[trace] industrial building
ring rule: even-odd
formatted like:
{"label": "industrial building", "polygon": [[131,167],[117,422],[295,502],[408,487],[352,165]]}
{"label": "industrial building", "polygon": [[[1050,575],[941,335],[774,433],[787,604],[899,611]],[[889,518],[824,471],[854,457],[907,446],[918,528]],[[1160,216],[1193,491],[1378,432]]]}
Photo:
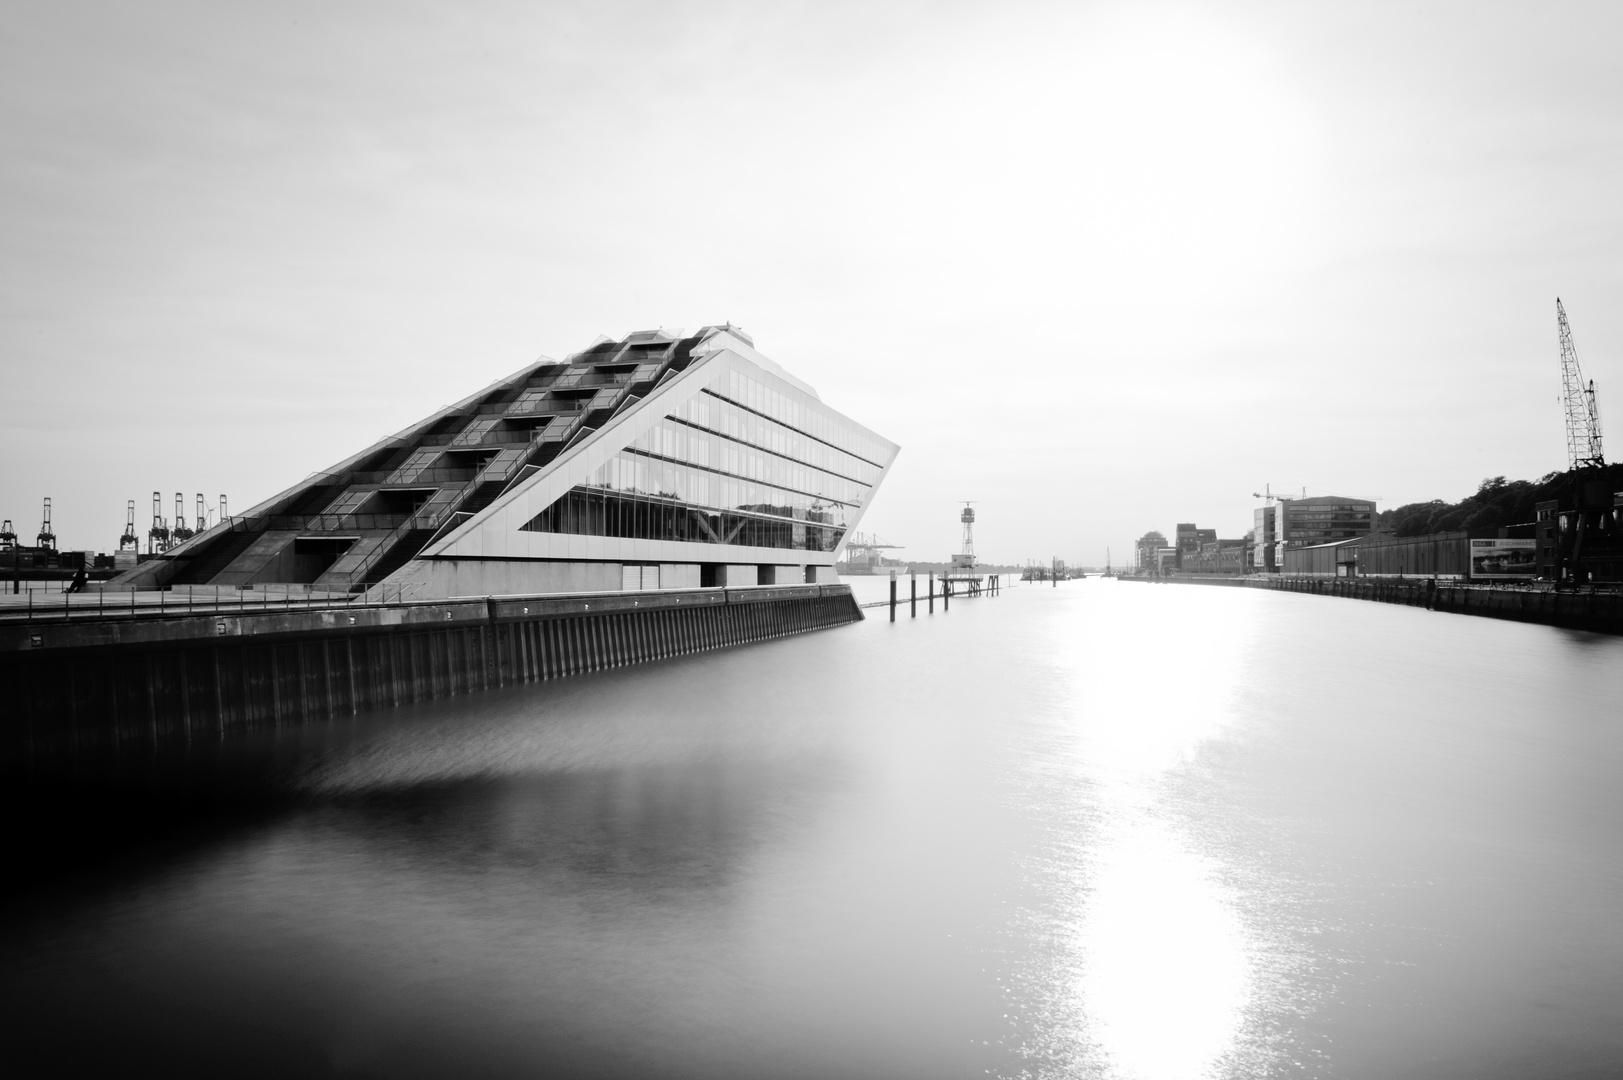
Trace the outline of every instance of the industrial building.
{"label": "industrial building", "polygon": [[1538,576],[1558,583],[1579,584],[1623,582],[1623,467],[1603,466],[1569,473],[1564,490],[1556,499],[1539,502],[1535,507]]}
{"label": "industrial building", "polygon": [[1206,575],[1242,575],[1251,572],[1251,542],[1245,539],[1212,539],[1202,541],[1197,549],[1181,556],[1180,572],[1187,574]]}
{"label": "industrial building", "polygon": [[536,362],[252,508],[182,542],[117,579],[134,586],[253,586],[274,583],[348,592],[383,583],[415,598],[833,582],[835,556],[866,510],[897,453],[897,446],[824,404],[815,390],[759,352],[743,330],[723,324],[688,335],[676,330],[646,331],[598,342],[567,360]]}
{"label": "industrial building", "polygon": [[1198,527],[1195,523],[1178,523],[1175,528],[1175,542],[1177,566],[1180,570],[1185,569],[1186,561],[1199,552],[1203,544],[1217,541],[1216,529]]}
{"label": "industrial building", "polygon": [[1398,579],[1423,578],[1444,581],[1468,581],[1507,584],[1532,582],[1537,577],[1533,538],[1517,534],[1526,532],[1526,525],[1497,529],[1492,536],[1474,535],[1467,531],[1449,531],[1405,538],[1383,533],[1287,550],[1281,573],[1286,576]]}

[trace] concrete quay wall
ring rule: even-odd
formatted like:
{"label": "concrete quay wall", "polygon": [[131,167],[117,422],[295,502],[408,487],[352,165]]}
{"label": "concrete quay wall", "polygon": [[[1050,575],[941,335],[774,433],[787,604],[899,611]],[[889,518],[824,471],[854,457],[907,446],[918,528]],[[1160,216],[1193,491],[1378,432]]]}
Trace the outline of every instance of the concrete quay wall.
{"label": "concrete quay wall", "polygon": [[812,585],[472,599],[366,607],[112,619],[64,618],[57,622],[0,623],[0,772],[24,772],[51,762],[130,756],[290,723],[333,720],[367,710],[660,659],[847,624],[864,618],[847,585]]}
{"label": "concrete quay wall", "polygon": [[[1173,583],[1256,588],[1402,604],[1441,612],[1475,615],[1603,633],[1623,633],[1623,593],[1473,586],[1448,581],[1301,577],[1201,577],[1177,576],[1158,580]],[[1152,582],[1158,579],[1122,578],[1126,581]]]}

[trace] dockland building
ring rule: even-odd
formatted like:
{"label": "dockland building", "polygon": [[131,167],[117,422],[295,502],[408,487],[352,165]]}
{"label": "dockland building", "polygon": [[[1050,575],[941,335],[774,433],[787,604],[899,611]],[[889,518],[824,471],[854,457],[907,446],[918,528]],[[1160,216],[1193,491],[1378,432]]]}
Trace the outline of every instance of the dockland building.
{"label": "dockland building", "polygon": [[[1285,564],[1284,552],[1289,549],[1321,545],[1365,537],[1373,532],[1376,518],[1376,505],[1374,501],[1332,495],[1297,499],[1279,499],[1273,509],[1272,522],[1274,557],[1268,569],[1283,569]],[[1269,521],[1260,520],[1256,533],[1256,540],[1262,540],[1269,530]],[[1264,564],[1259,562],[1258,569],[1264,569]]]}
{"label": "dockland building", "polygon": [[690,335],[665,329],[601,340],[563,362],[542,359],[201,534],[120,577],[131,585],[212,588],[282,584],[337,591],[398,587],[408,599],[833,582],[836,556],[872,500],[897,454],[897,446],[825,404],[815,390],[761,353],[742,329],[722,324]]}

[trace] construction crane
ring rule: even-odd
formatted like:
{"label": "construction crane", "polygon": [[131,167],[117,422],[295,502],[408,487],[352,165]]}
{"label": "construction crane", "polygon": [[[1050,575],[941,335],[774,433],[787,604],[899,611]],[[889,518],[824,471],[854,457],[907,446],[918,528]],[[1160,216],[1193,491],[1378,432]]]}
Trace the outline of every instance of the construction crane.
{"label": "construction crane", "polygon": [[53,531],[51,517],[51,497],[45,497],[43,501],[43,522],[37,538],[39,548],[50,550],[56,550],[56,536]]}
{"label": "construction crane", "polygon": [[119,551],[130,550],[139,551],[139,540],[135,531],[135,499],[127,500],[127,517],[125,529],[119,540]]}
{"label": "construction crane", "polygon": [[1566,423],[1569,470],[1604,467],[1600,421],[1593,381],[1585,381],[1562,302],[1558,297],[1556,301]]}

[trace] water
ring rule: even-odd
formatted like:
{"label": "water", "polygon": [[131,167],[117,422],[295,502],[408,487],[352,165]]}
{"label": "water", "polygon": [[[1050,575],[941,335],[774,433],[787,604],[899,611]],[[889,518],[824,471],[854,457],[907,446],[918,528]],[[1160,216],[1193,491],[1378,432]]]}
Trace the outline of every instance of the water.
{"label": "water", "polygon": [[225,806],[203,824],[167,820],[49,869],[23,865],[0,938],[0,1002],[11,1061],[32,1058],[87,1072],[162,1060],[174,1070],[243,1075],[701,1077],[1586,1077],[1623,1075],[1623,640],[1332,598],[1094,581],[1023,587],[890,625],[879,608],[861,625],[661,664],[445,701],[339,727],[281,734],[220,774]]}

